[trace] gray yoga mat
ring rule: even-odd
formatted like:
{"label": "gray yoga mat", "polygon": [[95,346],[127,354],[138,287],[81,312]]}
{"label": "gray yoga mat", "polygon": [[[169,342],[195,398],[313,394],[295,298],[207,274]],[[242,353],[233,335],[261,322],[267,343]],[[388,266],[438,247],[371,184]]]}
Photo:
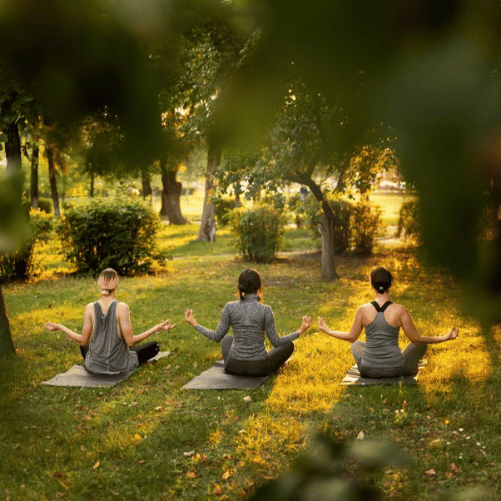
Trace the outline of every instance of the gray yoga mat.
{"label": "gray yoga mat", "polygon": [[340,384],[343,385],[393,385],[401,383],[408,385],[416,385],[419,373],[426,363],[420,362],[418,369],[418,373],[416,375],[395,377],[373,378],[365,378],[360,375],[357,365],[352,366]]}
{"label": "gray yoga mat", "polygon": [[194,377],[191,381],[184,385],[182,389],[212,389],[219,390],[224,389],[247,390],[256,389],[267,380],[270,376],[251,376],[253,377],[231,375],[224,372],[224,363],[222,360],[216,362],[214,366],[203,372],[199,375]]}
{"label": "gray yoga mat", "polygon": [[[51,379],[40,383],[44,385],[60,386],[83,387],[112,387],[127,379],[134,371],[126,372],[114,375],[100,374],[95,374],[87,371],[83,365],[74,365],[66,372],[58,374]],[[170,354],[170,352],[159,352],[156,356],[146,363],[150,363],[166,356]]]}

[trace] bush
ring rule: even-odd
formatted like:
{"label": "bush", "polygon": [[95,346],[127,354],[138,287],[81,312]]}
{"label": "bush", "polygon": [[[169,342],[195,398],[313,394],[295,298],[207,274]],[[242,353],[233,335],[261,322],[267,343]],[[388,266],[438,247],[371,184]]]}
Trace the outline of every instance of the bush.
{"label": "bush", "polygon": [[123,195],[104,199],[90,200],[80,205],[72,207],[61,219],[58,231],[64,246],[64,251],[67,258],[76,265],[79,272],[97,272],[107,267],[111,267],[121,274],[128,275],[151,270],[155,248],[155,238],[159,225],[158,217],[149,206],[139,199],[133,199]]}
{"label": "bush", "polygon": [[421,242],[421,231],[419,219],[419,204],[417,198],[403,203],[400,209],[397,231],[397,237],[403,237],[404,240],[410,239],[415,241],[419,245]]}
{"label": "bush", "polygon": [[[352,204],[346,200],[336,199],[327,195],[330,204],[335,214],[335,218],[333,224],[334,246],[334,254],[340,255],[350,248],[350,239],[351,235],[350,228],[350,217]],[[322,222],[323,216],[323,210],[321,206],[314,198],[305,202],[304,208],[306,209],[310,227],[317,239],[319,236],[318,225]]]}
{"label": "bush", "polygon": [[50,214],[53,212],[52,201],[51,199],[47,198],[40,197],[38,201],[39,207],[39,209],[43,211],[48,214]]}
{"label": "bush", "polygon": [[231,217],[231,213],[235,208],[235,200],[228,197],[216,197],[211,200],[215,207],[215,213],[217,221],[220,226],[226,226],[229,222]]}
{"label": "bush", "polygon": [[354,252],[359,254],[368,255],[372,253],[373,248],[380,226],[380,222],[381,210],[372,206],[367,201],[362,201],[352,205],[350,210],[351,214],[350,221],[352,244]]}
{"label": "bush", "polygon": [[40,209],[31,209],[29,212],[29,217],[31,232],[31,236],[17,251],[7,254],[0,254],[0,276],[2,280],[21,279],[23,280],[29,278],[32,270],[33,251],[37,241],[46,241],[49,237],[54,228],[54,219],[52,215]]}
{"label": "bush", "polygon": [[[362,254],[371,254],[381,223],[380,216],[382,211],[373,207],[367,202],[360,201],[356,204],[339,198],[329,193],[326,196],[333,210],[335,217],[333,223],[334,252],[337,256],[349,250]],[[290,207],[296,207],[296,212],[299,216],[307,220],[315,238],[319,237],[318,225],[323,221],[323,211],[321,205],[312,197],[308,197],[306,201],[300,203],[295,198],[291,202]]]}
{"label": "bush", "polygon": [[238,246],[244,258],[248,261],[259,263],[270,263],[275,257],[279,249],[282,242],[286,219],[282,212],[269,205],[263,204],[251,209],[236,209],[234,212],[233,226],[238,240]]}

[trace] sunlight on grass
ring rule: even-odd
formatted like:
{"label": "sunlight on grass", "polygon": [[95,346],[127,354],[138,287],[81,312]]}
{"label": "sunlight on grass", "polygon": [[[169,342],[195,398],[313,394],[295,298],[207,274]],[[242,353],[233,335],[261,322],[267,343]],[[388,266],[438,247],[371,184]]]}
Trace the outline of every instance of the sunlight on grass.
{"label": "sunlight on grass", "polygon": [[273,461],[274,449],[277,448],[287,453],[299,451],[304,443],[305,429],[305,424],[299,419],[293,416],[281,415],[278,417],[265,412],[258,416],[253,415],[243,423],[243,427],[235,438],[236,450],[245,458],[247,462],[265,466],[268,462]]}
{"label": "sunlight on grass", "polygon": [[[28,284],[14,283],[3,286],[18,357],[5,363],[0,398],[2,417],[0,455],[16,459],[6,462],[0,473],[1,492],[8,488],[11,499],[91,499],[96,491],[111,499],[143,499],[142,490],[148,484],[149,499],[244,499],[263,479],[277,477],[308,444],[309,437],[319,429],[341,439],[356,438],[361,430],[368,436],[393,436],[418,460],[412,485],[402,472],[390,471],[381,479],[387,499],[409,499],[417,492],[425,492],[423,499],[436,499],[437,486],[490,482],[495,487],[499,473],[497,424],[499,345],[501,341],[501,328],[494,329],[492,339],[485,339],[477,323],[460,312],[460,289],[444,271],[419,265],[415,252],[386,251],[368,258],[349,255],[337,258],[340,279],[329,283],[321,281],[319,255],[312,250],[307,252],[306,234],[292,229],[286,235],[295,254],[284,254],[275,263],[260,266],[242,262],[233,250],[229,229],[220,230],[215,244],[194,243],[199,226],[193,224],[181,227],[163,225],[158,243],[173,256],[151,275],[121,279],[117,298],[129,304],[135,334],[166,318],[178,324],[173,332],[155,336],[169,356],[156,363],[139,368],[128,380],[112,389],[50,388],[39,383],[81,361],[78,347],[62,333],[49,333],[42,328],[45,321],[61,321],[77,332],[81,330],[85,304],[98,299],[95,278],[65,277],[56,255],[56,241],[38,250],[44,255],[36,257],[46,270]],[[237,275],[246,267],[256,266],[263,276],[266,303],[272,306],[278,331],[283,335],[298,329],[302,315],[312,315],[313,327],[296,341],[294,355],[282,370],[255,391],[201,392],[181,390],[184,383],[220,358],[220,346],[200,336],[183,321],[184,309],[191,307],[202,324],[215,329],[225,302],[235,299]],[[460,326],[460,337],[454,342],[429,346],[418,387],[344,387],[339,384],[353,362],[349,344],[316,331],[317,316],[324,316],[332,329],[349,330],[358,306],[374,299],[367,275],[377,264],[387,266],[396,277],[391,299],[409,309],[421,335],[442,335],[453,326]],[[402,334],[401,348],[407,343]],[[436,475],[425,474],[433,468]]]}

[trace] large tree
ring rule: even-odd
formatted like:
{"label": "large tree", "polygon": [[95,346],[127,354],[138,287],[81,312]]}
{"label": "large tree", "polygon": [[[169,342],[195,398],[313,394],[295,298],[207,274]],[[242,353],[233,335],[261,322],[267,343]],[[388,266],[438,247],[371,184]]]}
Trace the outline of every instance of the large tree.
{"label": "large tree", "polygon": [[231,155],[222,164],[218,175],[224,188],[234,185],[238,178],[249,180],[248,189],[254,192],[264,187],[275,190],[288,183],[295,183],[308,187],[320,205],[323,215],[320,227],[322,250],[322,276],[326,281],[337,278],[335,255],[336,242],[334,229],[337,215],[324,191],[323,182],[329,178],[335,178],[334,191],[341,194],[348,190],[363,193],[373,184],[378,174],[392,164],[392,153],[385,143],[387,134],[374,130],[359,139],[366,142],[356,144],[346,140],[350,130],[349,123],[353,119],[339,101],[335,103],[306,87],[302,82],[295,80],[289,84],[283,104],[260,149],[253,154],[244,153],[237,162]]}
{"label": "large tree", "polygon": [[188,119],[183,129],[193,145],[204,143],[207,149],[207,156],[205,176],[205,192],[202,216],[198,237],[202,241],[214,241],[216,233],[215,208],[212,202],[216,180],[215,174],[222,157],[222,145],[216,132],[219,116],[217,105],[226,83],[252,49],[248,34],[239,34],[232,24],[232,18],[222,10],[219,16],[206,19],[186,34],[187,48],[184,64],[185,70],[182,77],[182,87],[184,91],[184,106]]}

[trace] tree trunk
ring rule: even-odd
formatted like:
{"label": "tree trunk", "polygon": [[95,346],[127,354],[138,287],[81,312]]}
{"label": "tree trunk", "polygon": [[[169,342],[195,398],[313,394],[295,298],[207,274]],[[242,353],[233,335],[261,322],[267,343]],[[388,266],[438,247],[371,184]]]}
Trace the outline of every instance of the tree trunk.
{"label": "tree trunk", "polygon": [[[7,126],[4,130],[7,137],[5,144],[5,152],[7,160],[7,173],[14,176],[18,175],[22,172],[21,165],[21,145],[18,127],[15,123]],[[6,306],[4,299],[2,290],[0,285],[0,356],[16,354],[13,342]],[[22,184],[14,185],[19,187],[19,204],[21,204]]]}
{"label": "tree trunk", "polygon": [[329,281],[336,279],[337,277],[334,248],[335,250],[334,233],[333,225],[335,215],[328,201],[324,200],[323,199],[322,204],[324,214],[320,226],[322,252],[321,267],[322,279]]}
{"label": "tree trunk", "polygon": [[95,184],[95,175],[93,169],[90,173],[90,190],[89,194],[90,198],[93,198],[94,196]]}
{"label": "tree trunk", "polygon": [[215,241],[216,235],[216,223],[215,206],[211,203],[211,199],[213,192],[215,171],[221,160],[221,151],[210,146],[208,153],[206,176],[205,191],[204,203],[203,207],[202,218],[199,230],[198,240],[201,241],[211,242]]}
{"label": "tree trunk", "polygon": [[160,217],[168,219],[171,224],[182,225],[187,223],[187,221],[183,216],[181,210],[180,203],[182,191],[182,184],[176,180],[177,173],[177,169],[172,170],[167,168],[164,162],[161,161],[162,194],[162,201],[160,213]]}
{"label": "tree trunk", "polygon": [[10,175],[16,175],[22,172],[21,155],[21,146],[18,126],[16,123],[12,123],[5,127],[4,131],[7,137],[7,141],[5,143],[5,151],[7,162],[7,173]]}
{"label": "tree trunk", "polygon": [[146,169],[142,171],[142,186],[143,198],[145,199],[150,198],[150,205],[152,205],[152,194],[151,177],[148,171]]}
{"label": "tree trunk", "polygon": [[10,355],[15,354],[15,348],[12,339],[9,320],[8,318],[6,306],[2,290],[0,285],[0,356]]}
{"label": "tree trunk", "polygon": [[324,196],[320,187],[310,178],[305,176],[304,178],[294,178],[290,180],[308,186],[318,202],[322,204],[323,216],[322,221],[319,226],[319,230],[321,234],[321,248],[322,252],[321,267],[321,273],[324,280],[330,281],[338,278],[336,270],[334,231],[335,214],[331,206]]}
{"label": "tree trunk", "polygon": [[39,145],[34,145],[32,149],[31,160],[31,204],[32,208],[37,209],[39,206],[39,192],[38,188],[39,182]]}
{"label": "tree trunk", "polygon": [[56,174],[54,158],[54,154],[52,148],[48,147],[47,150],[48,168],[49,174],[49,178],[54,209],[54,214],[56,218],[60,218],[60,212],[58,192],[57,189]]}

